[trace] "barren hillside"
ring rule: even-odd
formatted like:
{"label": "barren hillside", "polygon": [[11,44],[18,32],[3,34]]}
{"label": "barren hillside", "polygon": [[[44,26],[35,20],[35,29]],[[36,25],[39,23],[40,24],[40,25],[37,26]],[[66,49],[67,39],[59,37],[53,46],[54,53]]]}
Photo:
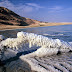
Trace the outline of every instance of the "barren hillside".
{"label": "barren hillside", "polygon": [[35,20],[23,17],[22,17],[10,10],[6,8],[2,7],[0,7],[0,24],[8,25],[12,25],[23,26],[29,26],[27,25],[37,24],[41,22],[39,21]]}

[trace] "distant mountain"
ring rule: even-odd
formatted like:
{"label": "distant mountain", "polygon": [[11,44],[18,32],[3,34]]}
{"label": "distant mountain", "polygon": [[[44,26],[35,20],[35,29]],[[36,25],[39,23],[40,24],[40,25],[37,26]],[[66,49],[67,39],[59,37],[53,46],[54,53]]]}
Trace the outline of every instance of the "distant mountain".
{"label": "distant mountain", "polygon": [[1,24],[6,25],[11,25],[24,26],[33,25],[36,24],[34,25],[41,23],[40,21],[35,20],[23,17],[22,17],[10,10],[6,8],[2,7],[0,7],[0,26]]}

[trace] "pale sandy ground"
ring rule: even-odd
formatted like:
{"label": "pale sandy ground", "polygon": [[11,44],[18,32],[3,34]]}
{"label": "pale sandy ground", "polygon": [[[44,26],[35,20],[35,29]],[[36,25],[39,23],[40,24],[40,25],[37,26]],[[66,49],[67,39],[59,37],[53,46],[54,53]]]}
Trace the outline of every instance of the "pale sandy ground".
{"label": "pale sandy ground", "polygon": [[40,24],[26,26],[17,26],[5,25],[0,25],[0,30],[3,30],[14,29],[26,28],[37,27],[48,26],[52,26],[61,25],[65,25],[72,24],[72,23],[38,23]]}

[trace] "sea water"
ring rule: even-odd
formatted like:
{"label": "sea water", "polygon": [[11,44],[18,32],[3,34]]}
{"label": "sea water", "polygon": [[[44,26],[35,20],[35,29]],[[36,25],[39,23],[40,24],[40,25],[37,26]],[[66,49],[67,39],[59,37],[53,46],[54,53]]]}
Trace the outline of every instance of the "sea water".
{"label": "sea water", "polygon": [[55,39],[57,38],[65,41],[71,42],[72,40],[72,25],[60,25],[58,26],[54,26],[42,27],[38,27],[30,28],[20,29],[10,30],[0,31],[0,34],[5,36],[6,38],[10,37],[8,38],[12,37],[16,37],[17,32],[23,31],[26,32],[33,33],[46,36],[47,37]]}
{"label": "sea water", "polygon": [[[52,71],[57,72],[61,72],[62,71],[67,72],[72,71],[71,67],[72,69],[72,64],[71,66],[72,62],[71,59],[72,61],[72,55],[71,57],[72,54],[70,53],[66,53],[59,56],[55,56],[57,55],[51,56],[49,57],[45,55],[45,57],[40,57],[42,58],[36,57],[29,57],[28,55],[26,59],[24,56],[24,55],[19,58],[23,61],[27,61],[31,66],[32,70],[36,70],[35,71],[37,70],[38,72],[42,71],[40,72],[54,72]],[[62,43],[63,41],[67,43],[72,43],[72,25],[61,25],[59,26],[55,26],[43,27],[39,27],[31,28],[21,29],[11,30],[1,31],[0,34],[5,36],[5,38],[16,38],[17,33],[21,31],[29,33],[34,33],[38,35],[41,35],[47,38],[55,40],[56,39],[60,40]],[[34,48],[30,48],[29,51],[33,49]],[[43,50],[42,47],[41,50]],[[31,52],[33,52],[32,50]],[[62,65],[64,66],[61,66]],[[65,66],[66,65],[68,66]]]}

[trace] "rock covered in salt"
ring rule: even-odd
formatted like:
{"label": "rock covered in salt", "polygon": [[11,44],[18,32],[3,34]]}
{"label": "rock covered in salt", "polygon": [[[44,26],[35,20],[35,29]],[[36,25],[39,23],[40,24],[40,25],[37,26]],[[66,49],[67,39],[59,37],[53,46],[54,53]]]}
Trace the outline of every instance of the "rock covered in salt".
{"label": "rock covered in salt", "polygon": [[0,43],[3,39],[4,41],[4,36],[2,35],[0,35]]}

